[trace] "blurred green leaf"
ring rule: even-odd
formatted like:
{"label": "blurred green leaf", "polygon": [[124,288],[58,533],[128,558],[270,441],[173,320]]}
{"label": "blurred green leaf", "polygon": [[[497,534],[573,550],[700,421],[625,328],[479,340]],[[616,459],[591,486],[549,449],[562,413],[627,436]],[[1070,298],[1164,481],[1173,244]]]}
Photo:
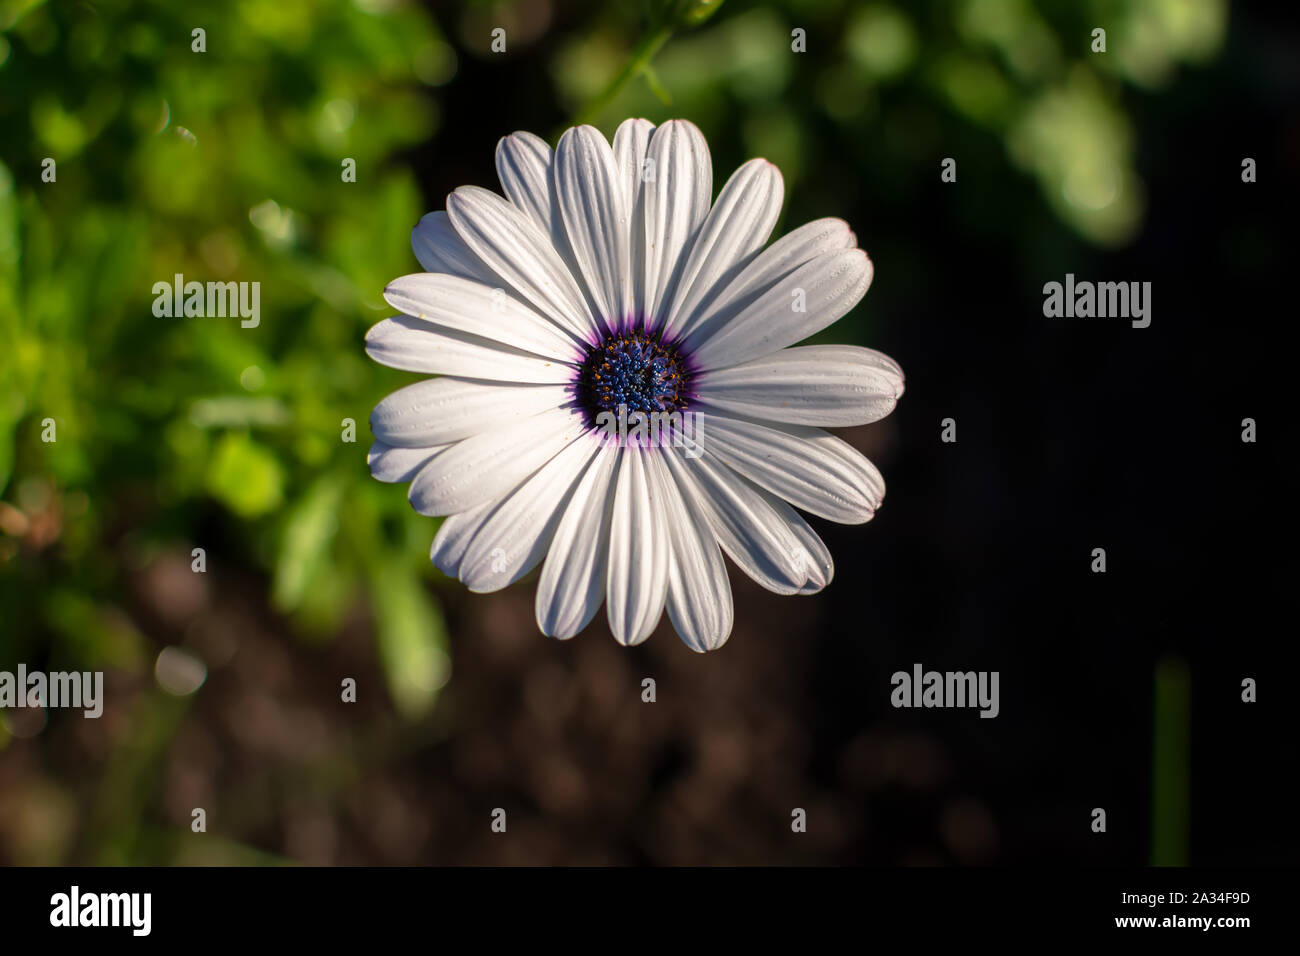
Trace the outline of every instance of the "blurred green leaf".
{"label": "blurred green leaf", "polygon": [[207,483],[208,491],[238,515],[245,518],[257,517],[278,507],[283,497],[284,474],[278,461],[272,452],[242,433],[232,433],[223,437],[216,447],[209,468]]}
{"label": "blurred green leaf", "polygon": [[291,611],[299,605],[311,577],[325,561],[339,527],[338,512],[342,504],[343,482],[338,475],[327,475],[314,483],[289,513],[274,571],[272,593],[274,604],[282,610]]}
{"label": "blurred green leaf", "polygon": [[668,90],[661,81],[653,67],[648,65],[643,68],[642,73],[649,89],[660,101],[664,106],[671,106],[672,102],[672,97]]}
{"label": "blurred green leaf", "polygon": [[420,577],[398,560],[382,561],[371,579],[371,591],[378,631],[379,651],[390,694],[398,710],[409,719],[416,719],[430,712],[439,691],[451,676],[446,625],[441,612],[428,593]]}

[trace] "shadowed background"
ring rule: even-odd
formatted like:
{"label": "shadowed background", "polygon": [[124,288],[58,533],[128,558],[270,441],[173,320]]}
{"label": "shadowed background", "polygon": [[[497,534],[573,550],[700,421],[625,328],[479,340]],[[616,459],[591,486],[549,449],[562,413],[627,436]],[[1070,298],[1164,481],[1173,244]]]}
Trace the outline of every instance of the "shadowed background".
{"label": "shadowed background", "polygon": [[[0,863],[57,863],[1277,863],[1294,860],[1298,842],[1282,776],[1297,758],[1284,718],[1283,626],[1272,615],[1297,566],[1269,479],[1284,475],[1279,333],[1295,309],[1286,293],[1300,139],[1296,26],[1265,9],[1205,0],[1114,2],[725,2],[704,22],[674,31],[646,72],[604,97],[661,9],[560,0],[494,4],[249,0],[240,4],[0,2],[0,669],[105,670],[105,714],[0,712]],[[499,136],[523,128],[553,137],[585,110],[608,136],[624,116],[692,119],[709,138],[717,187],[744,159],[762,154],[783,170],[787,201],[775,235],[821,215],[847,218],[877,269],[864,303],[817,339],[871,345],[902,363],[908,390],[888,420],[843,433],[884,472],[890,491],[878,517],[862,528],[812,521],[836,556],[836,580],[818,597],[777,598],[731,568],[737,619],[729,644],[703,658],[682,646],[666,621],[643,647],[618,648],[602,615],[569,643],[543,639],[532,620],[535,574],[499,594],[471,595],[428,564],[435,521],[412,513],[403,489],[368,478],[366,417],[378,399],[416,377],[377,366],[361,348],[389,279],[417,270],[408,231],[459,184],[497,187],[492,154]],[[926,669],[1000,671],[1001,715],[890,708],[891,673]],[[1153,282],[1152,324],[1043,318],[1042,285],[1077,278]],[[261,282],[261,320],[154,317],[152,285],[185,279]],[[1260,703],[1240,702],[1244,677],[1260,681]],[[1259,443],[1240,442],[1242,418],[1258,420]],[[1089,572],[1094,547],[1107,549],[1107,574]],[[1242,158],[1258,160],[1258,183],[1241,182]],[[791,833],[792,809],[808,811],[808,833]],[[507,835],[488,829],[496,807],[508,811]],[[943,158],[957,159],[957,182],[939,181]],[[1090,831],[1094,807],[1107,809],[1107,833]],[[352,677],[359,701],[340,702],[340,681]],[[1091,52],[1093,28],[1107,29],[1107,52]],[[946,417],[956,419],[957,443],[939,441]],[[196,807],[207,811],[207,833],[189,830]],[[640,700],[645,677],[657,681],[657,702]]]}

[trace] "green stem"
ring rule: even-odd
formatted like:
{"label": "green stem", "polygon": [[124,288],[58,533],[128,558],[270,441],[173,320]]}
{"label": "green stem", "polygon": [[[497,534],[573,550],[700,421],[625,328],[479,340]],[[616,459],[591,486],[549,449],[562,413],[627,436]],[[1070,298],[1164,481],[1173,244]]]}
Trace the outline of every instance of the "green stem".
{"label": "green stem", "polygon": [[672,34],[672,27],[664,26],[646,34],[634,50],[623,68],[604,89],[584,106],[575,117],[575,125],[589,123],[603,111],[629,81],[641,73]]}
{"label": "green stem", "polygon": [[1190,810],[1189,805],[1190,769],[1190,674],[1183,658],[1170,655],[1160,660],[1155,671],[1151,840],[1151,864],[1155,866],[1187,866],[1189,857]]}

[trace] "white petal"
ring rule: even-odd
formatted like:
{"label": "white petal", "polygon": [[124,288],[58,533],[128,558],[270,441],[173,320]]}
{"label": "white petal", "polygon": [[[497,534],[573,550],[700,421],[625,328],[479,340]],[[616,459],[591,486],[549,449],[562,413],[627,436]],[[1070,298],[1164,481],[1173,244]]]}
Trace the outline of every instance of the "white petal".
{"label": "white petal", "polygon": [[540,562],[545,555],[576,483],[600,448],[599,442],[581,440],[571,443],[495,507],[492,514],[475,536],[459,567],[459,578],[472,591],[483,593],[499,590],[521,578]]}
{"label": "white petal", "polygon": [[412,316],[402,315],[385,319],[371,328],[366,335],[366,352],[377,362],[396,369],[437,374],[451,374],[466,378],[527,383],[568,383],[574,379],[575,370],[573,366],[529,353],[478,336],[436,327]]}
{"label": "white petal", "polygon": [[853,248],[856,238],[846,222],[835,218],[824,218],[807,223],[788,233],[759,254],[724,288],[720,291],[707,308],[698,309],[682,321],[685,348],[692,352],[739,315],[745,309],[800,267],[822,255]]}
{"label": "white petal", "polygon": [[369,426],[377,438],[391,445],[413,447],[449,444],[490,429],[498,428],[561,406],[569,402],[571,389],[566,385],[509,385],[444,377],[424,380],[400,389],[381,400],[371,413]]}
{"label": "white petal", "polygon": [[408,497],[416,511],[428,515],[448,515],[467,510],[487,501],[501,498],[558,453],[566,444],[579,438],[586,429],[584,418],[570,409],[555,409],[463,440],[441,452],[419,473],[411,484]]}
{"label": "white petal", "polygon": [[567,640],[586,627],[600,606],[604,594],[609,545],[609,532],[615,484],[612,478],[621,453],[615,447],[601,447],[579,482],[558,525],[539,580],[535,603],[537,624],[545,635]]}
{"label": "white petal", "polygon": [[744,572],[764,587],[780,594],[796,594],[807,582],[807,566],[799,557],[805,549],[770,502],[778,501],[706,454],[690,460],[671,452],[665,456],[683,496],[694,494],[702,507],[721,546]]}
{"label": "white petal", "polygon": [[631,316],[632,302],[630,283],[630,235],[622,185],[611,147],[596,128],[584,125],[568,129],[558,142],[552,171],[557,201],[579,269],[600,318],[612,329]]}
{"label": "white petal", "polygon": [[624,196],[624,204],[629,216],[630,262],[633,314],[642,317],[646,316],[645,276],[644,173],[647,151],[655,126],[645,119],[628,119],[619,124],[613,140],[613,151]]}
{"label": "white petal", "polygon": [[498,195],[479,187],[465,186],[455,190],[447,199],[447,210],[452,223],[465,243],[512,288],[545,315],[583,340],[595,343],[599,329],[580,288],[549,236],[526,214]]}
{"label": "white petal", "polygon": [[783,183],[779,170],[765,159],[754,159],[741,166],[725,184],[715,204],[697,233],[665,314],[664,328],[670,338],[680,335],[682,321],[705,305],[748,264],[750,259],[766,242],[779,214],[783,197]]}
{"label": "white petal", "polygon": [[384,290],[384,297],[389,304],[403,313],[417,317],[435,325],[494,340],[516,348],[559,361],[580,361],[584,354],[569,330],[554,323],[511,295],[503,286],[492,286],[446,274],[416,273],[393,280]]}
{"label": "white petal", "polygon": [[643,165],[655,127],[650,121],[638,118],[629,118],[620,123],[615,133],[612,146],[619,178],[622,185],[626,209],[633,209],[642,190],[644,180]]}
{"label": "white petal", "polygon": [[682,120],[672,120],[655,130],[646,159],[655,178],[644,186],[644,247],[645,301],[642,313],[650,330],[662,326],[664,316],[660,313],[671,299],[685,265],[686,253],[708,214],[712,195],[712,167],[707,141],[695,125]]}
{"label": "white petal", "polygon": [[855,346],[829,345],[791,348],[736,366],[702,373],[695,384],[702,402],[743,416],[787,423],[833,427],[866,424],[887,417],[903,392],[903,376],[897,364],[879,352]]}
{"label": "white petal", "polygon": [[411,240],[414,253],[424,269],[429,272],[449,274],[495,286],[501,279],[474,254],[460,237],[444,211],[435,211],[424,216],[413,230]]}
{"label": "white petal", "polygon": [[505,194],[511,202],[525,212],[546,234],[551,234],[554,225],[550,174],[552,159],[552,150],[546,142],[531,132],[521,131],[500,139],[496,152],[496,167]]}
{"label": "white petal", "polygon": [[865,294],[871,282],[873,271],[870,261],[861,249],[851,249],[822,255],[798,268],[766,290],[694,350],[693,359],[702,369],[721,368],[764,356],[800,341],[833,323],[854,307]]}
{"label": "white petal", "polygon": [[818,428],[793,425],[771,425],[700,411],[696,423],[696,440],[706,443],[710,451],[726,464],[761,487],[805,511],[840,523],[857,524],[870,520],[883,500],[886,485],[879,471],[867,458],[846,442]]}
{"label": "white petal", "polygon": [[662,497],[671,550],[666,607],[670,620],[681,639],[693,650],[703,652],[720,648],[730,635],[734,620],[732,593],[721,551],[703,508],[693,495],[682,491],[660,455],[647,456],[655,462],[652,476],[662,487]]}
{"label": "white petal", "polygon": [[431,562],[448,577],[458,578],[460,564],[469,545],[483,524],[491,515],[496,502],[488,501],[474,508],[444,518],[433,541],[431,549]]}
{"label": "white petal", "polygon": [[375,441],[368,451],[367,460],[372,476],[379,481],[391,483],[404,483],[410,481],[414,476],[443,446],[429,447],[400,447],[389,445],[381,441]]}
{"label": "white petal", "polygon": [[614,636],[621,644],[634,645],[647,638],[661,617],[666,602],[669,562],[669,543],[660,490],[650,477],[647,457],[660,455],[656,450],[629,449],[623,451],[618,474],[611,522],[606,594],[608,620]]}
{"label": "white petal", "polygon": [[786,522],[789,529],[799,542],[796,559],[807,573],[807,581],[800,589],[800,594],[811,594],[821,590],[833,580],[834,570],[833,560],[829,550],[822,540],[803,518],[787,504],[774,498],[769,498],[769,502]]}
{"label": "white petal", "polygon": [[573,252],[556,199],[554,184],[554,153],[544,140],[530,132],[518,132],[500,140],[496,156],[498,173],[507,196],[541,227],[542,231],[548,235],[555,250],[577,283],[591,314],[598,314],[596,304],[580,281],[581,271]]}

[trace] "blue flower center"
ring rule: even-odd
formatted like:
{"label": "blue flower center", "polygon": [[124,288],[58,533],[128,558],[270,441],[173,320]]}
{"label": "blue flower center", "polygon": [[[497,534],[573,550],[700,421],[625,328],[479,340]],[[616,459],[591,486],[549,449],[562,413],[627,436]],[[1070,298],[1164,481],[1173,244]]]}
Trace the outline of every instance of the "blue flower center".
{"label": "blue flower center", "polygon": [[689,397],[690,376],[685,362],[675,346],[664,344],[659,338],[640,331],[629,331],[612,336],[590,349],[581,369],[577,385],[578,400],[593,418],[603,411],[618,412],[621,405],[629,412],[668,412],[684,408]]}

